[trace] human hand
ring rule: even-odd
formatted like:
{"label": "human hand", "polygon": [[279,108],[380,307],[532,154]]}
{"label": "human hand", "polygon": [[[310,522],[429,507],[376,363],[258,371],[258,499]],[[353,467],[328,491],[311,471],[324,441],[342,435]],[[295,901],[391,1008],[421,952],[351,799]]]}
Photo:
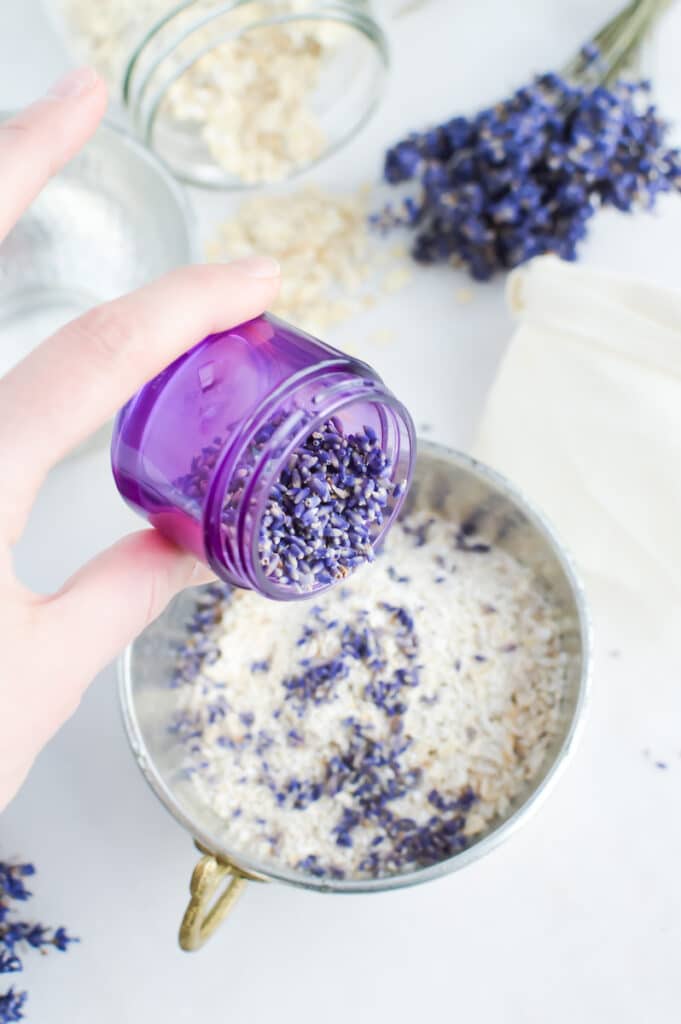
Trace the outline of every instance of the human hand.
{"label": "human hand", "polygon": [[[87,564],[53,596],[34,595],[14,577],[11,549],[24,529],[28,513],[45,474],[63,455],[104,422],[135,390],[203,336],[253,318],[264,310],[276,293],[280,273],[274,260],[255,258],[232,264],[184,267],[132,294],[98,307],[62,328],[0,380],[0,715],[3,729],[0,750],[0,811],[16,792],[41,748],[77,707],[89,680],[130,640],[155,618],[178,590],[210,579],[208,570],[151,528],[128,536]],[[106,108],[106,87],[93,71],[85,68],[66,77],[46,97],[0,127],[0,240],[52,175],[59,170],[92,135]]]}

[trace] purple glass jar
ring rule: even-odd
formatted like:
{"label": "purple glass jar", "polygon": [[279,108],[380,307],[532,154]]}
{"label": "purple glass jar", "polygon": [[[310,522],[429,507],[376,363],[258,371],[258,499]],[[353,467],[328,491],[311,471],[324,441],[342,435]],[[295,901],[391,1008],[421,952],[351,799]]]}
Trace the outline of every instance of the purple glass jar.
{"label": "purple glass jar", "polygon": [[382,521],[370,535],[371,545],[377,546],[398,513],[411,480],[415,451],[415,436],[411,416],[370,367],[266,313],[239,327],[207,337],[146,384],[118,413],[112,439],[112,468],[117,487],[130,506],[181,547],[189,549],[224,581],[276,599],[297,599],[327,588],[337,579],[303,590],[285,579],[276,579],[263,564],[260,547],[263,520],[273,490],[294,452],[317,430],[331,420],[345,436],[368,429],[389,461],[391,487]]}

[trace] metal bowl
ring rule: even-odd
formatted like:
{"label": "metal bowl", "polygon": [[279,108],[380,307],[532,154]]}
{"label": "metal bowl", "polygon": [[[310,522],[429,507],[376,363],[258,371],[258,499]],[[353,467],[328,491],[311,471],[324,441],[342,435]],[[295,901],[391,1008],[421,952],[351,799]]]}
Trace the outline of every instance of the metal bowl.
{"label": "metal bowl", "polygon": [[193,261],[195,254],[191,213],[183,191],[161,162],[128,135],[105,123],[81,152],[50,182],[0,246],[0,377],[49,334],[94,305],[126,293],[178,265]]}
{"label": "metal bowl", "polygon": [[[560,608],[566,624],[561,640],[563,650],[572,655],[570,672],[562,702],[560,729],[539,772],[506,812],[463,851],[432,866],[377,879],[322,880],[286,867],[259,863],[231,846],[225,823],[198,801],[191,784],[180,771],[181,751],[166,729],[176,698],[168,683],[172,669],[174,643],[183,641],[194,600],[192,591],[184,592],[127,650],[120,660],[120,695],[125,725],[136,760],[155,793],[180,824],[192,835],[205,856],[196,869],[192,887],[193,897],[180,933],[183,948],[198,948],[227,909],[246,879],[275,880],[324,892],[345,893],[371,893],[426,882],[462,868],[485,855],[513,833],[549,791],[574,744],[587,693],[589,666],[590,630],[583,591],[569,559],[549,525],[505,479],[466,456],[433,444],[420,442],[415,474],[404,515],[415,508],[430,509],[458,523],[473,516],[495,543],[534,570],[538,585],[550,591]],[[217,904],[214,918],[203,919],[206,898],[228,874],[234,880],[223,905]]]}

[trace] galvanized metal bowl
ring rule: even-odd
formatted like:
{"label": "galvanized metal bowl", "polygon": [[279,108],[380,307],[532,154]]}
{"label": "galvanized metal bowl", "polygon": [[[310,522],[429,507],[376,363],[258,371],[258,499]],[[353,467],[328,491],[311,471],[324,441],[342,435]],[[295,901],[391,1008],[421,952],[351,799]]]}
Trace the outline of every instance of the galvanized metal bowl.
{"label": "galvanized metal bowl", "polygon": [[[560,728],[540,770],[506,812],[462,852],[431,866],[383,878],[331,881],[288,868],[257,862],[232,845],[226,824],[198,800],[191,784],[181,773],[182,751],[166,728],[176,702],[174,692],[168,685],[173,665],[173,645],[186,637],[186,625],[195,599],[191,591],[183,593],[127,650],[120,661],[120,696],[125,724],[135,757],[150,786],[169,811],[193,837],[204,855],[192,879],[192,898],[179,937],[184,949],[197,949],[229,909],[246,879],[275,880],[323,892],[346,893],[371,893],[426,882],[462,868],[485,855],[510,836],[546,796],[573,747],[587,695],[590,645],[588,617],[582,588],[569,559],[549,525],[505,479],[466,456],[433,444],[420,442],[414,481],[404,514],[415,508],[430,509],[458,523],[474,515],[488,537],[534,571],[538,585],[551,593],[562,611],[566,625],[561,638],[562,649],[571,655],[569,675],[560,710]],[[207,913],[207,906],[220,885],[230,878],[232,885]]]}
{"label": "galvanized metal bowl", "polygon": [[[161,162],[128,135],[105,123],[81,152],[50,182],[0,246],[0,377],[49,334],[90,307],[134,289],[174,267],[192,261],[195,255],[191,212],[183,191]],[[0,120],[10,116],[0,113]]]}

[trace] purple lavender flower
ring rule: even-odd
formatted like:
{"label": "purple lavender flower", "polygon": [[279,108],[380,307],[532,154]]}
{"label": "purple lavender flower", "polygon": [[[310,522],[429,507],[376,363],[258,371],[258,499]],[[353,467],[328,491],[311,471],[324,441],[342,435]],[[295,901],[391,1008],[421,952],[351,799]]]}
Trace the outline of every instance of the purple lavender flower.
{"label": "purple lavender flower", "polygon": [[[0,862],[0,974],[21,972],[23,965],[18,950],[23,946],[44,951],[51,946],[64,952],[70,944],[78,940],[70,937],[62,926],[52,930],[42,925],[15,919],[13,903],[26,902],[32,895],[26,888],[24,879],[36,873],[32,864],[15,864]],[[18,992],[11,988],[0,996],[0,1024],[10,1024],[24,1019],[23,1009],[27,998],[27,992]]]}
{"label": "purple lavender flower", "polygon": [[0,1020],[1,1024],[12,1024],[17,1021],[23,1020],[24,1016],[22,1009],[27,998],[27,992],[16,992],[11,987],[4,995],[0,995]]}
{"label": "purple lavender flower", "polygon": [[[483,280],[543,253],[553,253],[566,260],[575,260],[594,212],[608,205],[627,213],[638,208],[653,209],[659,194],[681,189],[681,158],[678,150],[666,147],[667,127],[648,100],[649,82],[613,80],[640,40],[634,32],[627,47],[615,45],[616,33],[607,25],[594,42],[586,45],[563,77],[553,71],[540,75],[506,99],[472,117],[456,117],[438,127],[410,135],[391,148],[385,156],[384,179],[392,185],[413,182],[419,189],[396,209],[390,206],[370,219],[380,231],[401,225],[416,232],[411,255],[424,264],[446,262],[465,267],[474,279]],[[599,48],[607,41],[615,56]],[[641,1],[630,4],[632,19]]]}

